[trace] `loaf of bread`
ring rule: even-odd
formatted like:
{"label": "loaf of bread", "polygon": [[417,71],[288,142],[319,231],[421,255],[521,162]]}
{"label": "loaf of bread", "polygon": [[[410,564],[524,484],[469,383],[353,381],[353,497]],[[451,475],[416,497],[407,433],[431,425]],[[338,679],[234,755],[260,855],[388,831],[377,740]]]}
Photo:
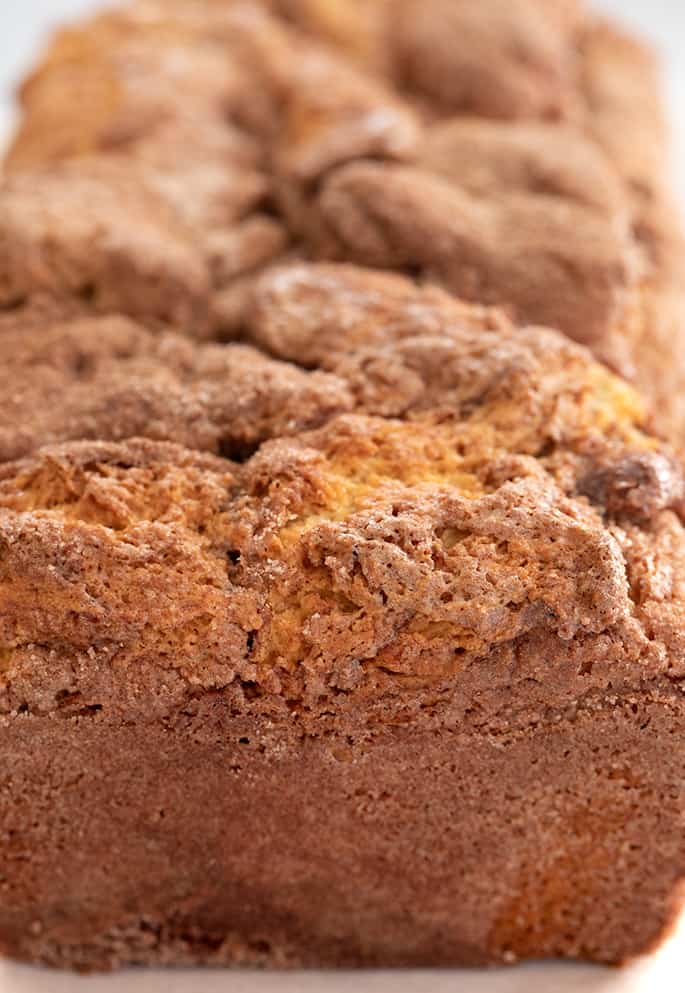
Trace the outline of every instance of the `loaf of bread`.
{"label": "loaf of bread", "polygon": [[620,963],[661,942],[679,912],[685,876],[685,699],[685,484],[680,449],[685,428],[684,255],[663,165],[667,143],[649,54],[570,0],[141,0],[60,34],[21,93],[25,112],[0,189],[0,951],[26,961],[85,970],[140,964],[375,966],[482,964],[554,956]]}

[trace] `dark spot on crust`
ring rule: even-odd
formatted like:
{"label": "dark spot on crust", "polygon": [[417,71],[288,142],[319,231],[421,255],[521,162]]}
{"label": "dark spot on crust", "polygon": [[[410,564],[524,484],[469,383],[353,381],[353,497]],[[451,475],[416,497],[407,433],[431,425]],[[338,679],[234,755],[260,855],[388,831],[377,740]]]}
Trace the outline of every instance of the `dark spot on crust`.
{"label": "dark spot on crust", "polygon": [[593,504],[600,506],[608,516],[615,518],[625,517],[639,521],[649,521],[665,509],[676,506],[682,501],[684,489],[682,471],[675,461],[657,453],[648,452],[626,455],[615,461],[602,464],[588,471],[578,482],[578,493],[587,496]]}

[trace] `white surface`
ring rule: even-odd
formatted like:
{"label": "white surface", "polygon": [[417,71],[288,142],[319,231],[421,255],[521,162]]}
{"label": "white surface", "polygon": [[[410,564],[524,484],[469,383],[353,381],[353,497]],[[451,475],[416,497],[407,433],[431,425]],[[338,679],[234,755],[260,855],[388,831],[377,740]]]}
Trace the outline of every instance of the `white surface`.
{"label": "white surface", "polygon": [[[493,971],[458,971],[393,973],[281,974],[179,971],[132,971],[117,975],[84,979],[0,962],[0,993],[359,993],[685,993],[685,921],[679,933],[659,954],[622,971],[556,964],[544,964]],[[24,70],[31,65],[52,25],[102,5],[95,0],[0,0],[0,143],[11,130],[13,117],[12,90]],[[661,51],[666,67],[666,84],[674,119],[676,139],[676,180],[685,200],[685,61],[680,58],[685,36],[685,3],[681,0],[598,0],[594,5],[635,25],[648,34]]]}
{"label": "white surface", "polygon": [[119,975],[84,978],[10,965],[0,966],[0,993],[682,993],[685,988],[685,962],[674,943],[657,957],[626,970],[601,969],[583,966],[544,964],[500,970],[461,970],[400,972],[282,973],[178,970],[156,971],[130,971]]}

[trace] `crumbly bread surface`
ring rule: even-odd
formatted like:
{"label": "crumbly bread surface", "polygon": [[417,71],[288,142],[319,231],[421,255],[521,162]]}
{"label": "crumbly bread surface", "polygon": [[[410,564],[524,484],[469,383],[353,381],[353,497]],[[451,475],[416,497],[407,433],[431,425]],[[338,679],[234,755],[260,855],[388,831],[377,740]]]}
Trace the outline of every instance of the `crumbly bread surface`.
{"label": "crumbly bread surface", "polygon": [[[573,344],[546,330],[517,328],[497,313],[461,304],[433,289],[421,290],[408,280],[345,266],[292,263],[264,275],[254,291],[251,313],[255,339],[288,359],[294,350],[328,371],[304,370],[243,345],[199,345],[178,336],[153,334],[122,318],[79,318],[36,334],[16,333],[14,358],[7,368],[7,395],[26,432],[8,434],[5,448],[31,449],[44,434],[55,441],[94,438],[42,449],[0,470],[8,558],[4,640],[10,709],[25,703],[13,674],[18,664],[44,700],[49,685],[36,660],[66,646],[62,618],[82,629],[74,648],[98,644],[105,634],[89,627],[84,596],[94,596],[87,563],[106,577],[108,596],[123,597],[122,606],[109,605],[104,614],[117,644],[128,626],[134,652],[149,652],[123,605],[129,601],[131,577],[124,563],[136,546],[192,545],[200,574],[186,562],[191,588],[218,567],[222,596],[248,606],[236,670],[280,693],[282,680],[308,683],[311,663],[318,695],[350,665],[420,673],[451,675],[503,643],[539,627],[564,638],[598,635],[621,618],[643,641],[626,578],[629,543],[612,521],[647,528],[679,507],[683,482],[676,459],[639,428],[645,411],[637,395]],[[63,588],[50,557],[72,546],[79,577],[65,603],[41,587],[51,574]],[[52,668],[53,708],[64,690],[58,668]],[[163,600],[171,606],[179,575],[172,568]],[[24,393],[10,392],[9,384],[23,377],[35,384]],[[94,656],[87,678],[109,669],[106,651],[102,670]],[[212,640],[198,654],[211,669]],[[147,617],[149,606],[133,597],[134,610]],[[202,611],[211,630],[219,608]],[[26,607],[37,597],[42,604],[38,616]],[[235,458],[211,463],[212,451]],[[143,583],[150,584],[151,570],[137,571]],[[62,389],[66,399],[48,416]],[[187,451],[161,443],[184,441]],[[117,579],[122,540],[126,553]],[[168,657],[185,657],[181,644]]]}
{"label": "crumbly bread surface", "polygon": [[241,334],[243,289],[253,273],[286,253],[403,270],[474,302],[503,306],[517,322],[552,325],[592,348],[600,359],[635,382],[651,401],[657,426],[679,440],[683,424],[683,250],[666,176],[667,141],[651,54],[610,25],[592,18],[579,4],[520,0],[510,5],[375,0],[347,6],[325,0],[226,3],[142,0],[59,33],[41,65],[23,86],[24,119],[7,161],[8,177],[0,193],[0,239],[7,262],[0,277],[0,306],[15,306],[39,293],[85,298],[92,310],[125,313],[151,325],[168,322],[203,338]]}
{"label": "crumbly bread surface", "polygon": [[671,217],[650,57],[571,0],[466,1],[142,0],[61,33],[21,93],[26,112],[0,190],[0,677],[1,795],[0,949],[17,958],[87,969],[131,964],[413,965],[497,962],[551,955],[619,962],[656,944],[673,921],[684,873],[682,747],[685,743],[685,546],[682,459],[652,428],[680,443],[685,416],[680,232]]}

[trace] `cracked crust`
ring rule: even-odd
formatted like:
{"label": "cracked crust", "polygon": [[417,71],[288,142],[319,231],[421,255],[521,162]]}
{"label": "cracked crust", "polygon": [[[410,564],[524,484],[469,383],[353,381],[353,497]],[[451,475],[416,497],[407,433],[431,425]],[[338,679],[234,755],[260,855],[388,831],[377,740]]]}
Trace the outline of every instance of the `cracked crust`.
{"label": "cracked crust", "polygon": [[[26,113],[0,188],[0,790],[0,890],[0,949],[27,960],[88,969],[130,964],[415,965],[496,962],[551,955],[617,962],[652,946],[669,925],[685,878],[684,809],[685,546],[682,462],[650,426],[683,438],[682,244],[661,173],[665,142],[649,55],[573,1],[340,0],[142,0],[61,33],[21,93]],[[606,366],[635,379],[646,401]]]}
{"label": "cracked crust", "polygon": [[274,361],[246,345],[198,345],[172,332],[153,333],[127,319],[82,317],[41,327],[41,332],[28,336],[23,325],[2,335],[3,364],[0,373],[0,462],[21,457],[50,442],[85,439],[118,440],[143,436],[160,441],[176,441],[188,448],[246,457],[267,439],[314,427],[335,414],[352,409],[353,399],[343,380],[321,372],[308,373],[290,364]]}
{"label": "cracked crust", "polygon": [[[95,308],[124,312],[147,323],[169,321],[205,338],[240,334],[246,280],[288,253],[406,269],[471,301],[502,306],[518,321],[552,325],[592,348],[600,359],[635,382],[652,402],[657,427],[677,440],[682,433],[682,296],[683,242],[664,174],[667,142],[651,53],[606,23],[590,18],[577,3],[519,0],[511,5],[405,1],[393,6],[378,0],[357,10],[328,0],[213,3],[140,1],[59,34],[43,63],[23,87],[24,122],[6,163],[10,176],[0,193],[0,234],[10,261],[0,283],[2,305],[12,305],[43,291],[62,297],[90,293]],[[46,253],[46,243],[68,257],[70,270],[87,276],[85,288],[34,263]],[[74,219],[84,198],[91,201],[98,231],[83,231]],[[21,190],[41,185],[42,199],[30,204]],[[83,113],[71,113],[78,90]],[[138,226],[148,234],[144,249],[139,243]]]}
{"label": "cracked crust", "polygon": [[[194,549],[184,584],[198,592],[217,568],[215,587],[249,605],[243,624],[251,639],[235,672],[268,692],[322,701],[343,672],[398,672],[419,680],[451,677],[507,642],[545,631],[563,640],[590,638],[621,624],[638,632],[628,585],[622,523],[649,528],[680,505],[683,481],[675,459],[642,429],[643,405],[631,389],[552,331],[518,328],[496,313],[463,304],[395,275],[371,274],[349,267],[292,265],[263,276],[253,301],[254,340],[287,358],[295,351],[328,370],[307,372],[242,345],[199,345],[172,334],[153,334],[121,318],[70,320],[34,336],[6,331],[8,401],[24,412],[25,433],[5,440],[5,455],[30,450],[44,440],[94,439],[40,450],[22,462],[7,462],[0,475],[5,575],[12,578],[4,593],[6,707],[12,709],[38,693],[47,711],[58,706],[62,675],[52,666],[53,703],[37,656],[72,637],[51,625],[66,613],[79,620],[74,649],[121,640],[128,612],[130,573],[119,551],[177,557],[172,548]],[[137,624],[131,648],[143,674],[184,653],[145,641],[136,656]],[[240,467],[159,443],[172,438],[193,448],[248,458]],[[93,614],[79,598],[101,601],[89,573],[94,568],[108,576],[107,601]],[[68,687],[89,705],[115,706],[115,686],[93,701],[78,681]],[[108,648],[83,673],[97,684],[110,665]],[[212,495],[189,496],[205,485],[195,465],[213,465]],[[215,651],[210,640],[198,656],[211,668]],[[61,389],[67,398],[61,410],[46,416]],[[43,605],[38,615],[25,609],[33,596]],[[160,596],[169,604],[175,570]],[[213,481],[223,465],[231,486]],[[73,544],[68,566],[56,565]]]}
{"label": "cracked crust", "polygon": [[628,233],[621,224],[610,225],[582,207],[562,199],[532,202],[513,193],[494,201],[475,198],[440,179],[413,167],[356,163],[338,171],[325,185],[320,198],[320,212],[333,243],[331,254],[375,267],[420,269],[461,298],[487,304],[508,305],[517,319],[559,328],[583,343],[597,343],[623,313],[624,298],[634,279]]}

